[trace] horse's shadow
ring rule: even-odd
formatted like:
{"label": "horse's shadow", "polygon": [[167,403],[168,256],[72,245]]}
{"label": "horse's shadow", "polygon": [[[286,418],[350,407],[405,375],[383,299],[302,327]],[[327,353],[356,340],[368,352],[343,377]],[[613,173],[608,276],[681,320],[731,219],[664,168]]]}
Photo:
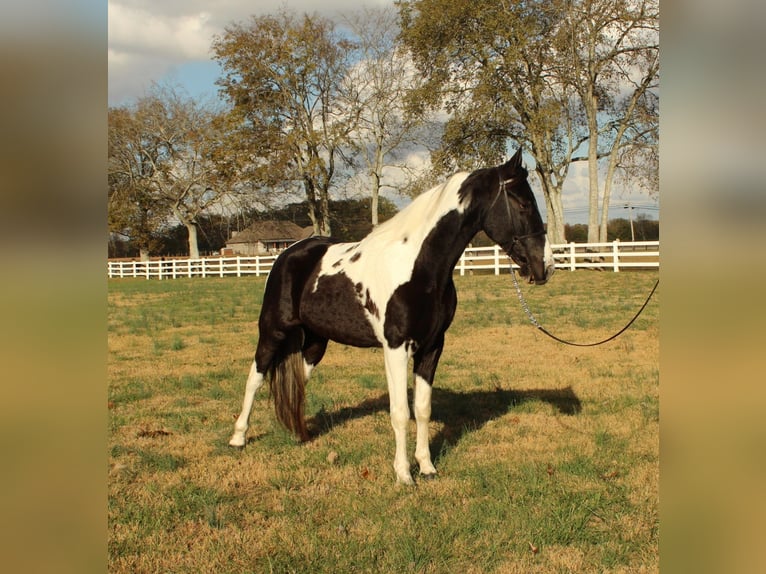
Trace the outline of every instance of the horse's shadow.
{"label": "horse's shadow", "polygon": [[[447,447],[457,444],[463,435],[467,432],[480,429],[488,422],[508,413],[514,407],[530,401],[540,401],[550,404],[564,415],[577,415],[582,409],[581,402],[570,386],[558,389],[505,390],[500,388],[491,391],[483,390],[460,392],[434,387],[432,398],[432,420],[442,422],[442,428],[430,441],[431,450],[434,460],[438,460]],[[389,395],[385,393],[377,397],[367,399],[354,407],[346,407],[333,411],[320,410],[318,414],[307,421],[312,439],[323,435],[347,421],[363,417],[389,409]],[[412,399],[410,390],[409,402],[411,405]]]}

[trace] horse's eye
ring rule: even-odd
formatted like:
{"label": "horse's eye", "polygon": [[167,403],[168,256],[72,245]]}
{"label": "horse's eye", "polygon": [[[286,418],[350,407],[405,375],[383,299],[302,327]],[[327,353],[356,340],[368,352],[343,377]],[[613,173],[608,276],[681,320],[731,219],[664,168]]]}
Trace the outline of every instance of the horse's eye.
{"label": "horse's eye", "polygon": [[518,207],[518,212],[521,214],[526,214],[530,212],[530,208],[529,204],[522,202],[518,202],[518,200],[517,199]]}

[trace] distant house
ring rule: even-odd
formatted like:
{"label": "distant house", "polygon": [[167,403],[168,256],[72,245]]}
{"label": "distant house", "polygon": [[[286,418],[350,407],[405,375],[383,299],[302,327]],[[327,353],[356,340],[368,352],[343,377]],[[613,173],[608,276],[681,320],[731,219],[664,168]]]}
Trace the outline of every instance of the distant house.
{"label": "distant house", "polygon": [[313,233],[313,227],[302,228],[291,221],[256,221],[247,228],[239,232],[232,232],[232,237],[226,242],[226,246],[222,251],[222,255],[263,255],[279,253],[295,242],[309,236]]}

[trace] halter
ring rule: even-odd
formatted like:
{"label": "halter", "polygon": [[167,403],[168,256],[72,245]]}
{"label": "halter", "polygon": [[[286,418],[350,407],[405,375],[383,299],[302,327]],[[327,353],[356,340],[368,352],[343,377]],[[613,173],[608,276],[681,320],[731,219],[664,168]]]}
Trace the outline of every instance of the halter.
{"label": "halter", "polygon": [[[490,205],[491,210],[501,195],[504,196],[506,208],[510,222],[513,224],[513,217],[508,197],[509,195],[513,195],[519,203],[523,203],[521,199],[515,192],[507,190],[507,185],[518,178],[508,178],[510,179],[500,180],[499,185],[498,193]],[[519,236],[514,236],[512,239],[512,246],[524,240],[534,237],[545,235],[546,231],[542,230],[537,232],[527,234]]]}

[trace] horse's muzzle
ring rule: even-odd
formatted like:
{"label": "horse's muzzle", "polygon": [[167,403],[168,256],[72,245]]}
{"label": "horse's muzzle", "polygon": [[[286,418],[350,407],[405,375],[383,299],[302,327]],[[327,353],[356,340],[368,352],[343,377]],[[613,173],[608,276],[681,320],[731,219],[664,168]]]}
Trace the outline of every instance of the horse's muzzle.
{"label": "horse's muzzle", "polygon": [[528,280],[530,284],[540,285],[544,285],[551,277],[555,271],[555,265],[550,265],[545,268],[542,278],[537,277],[533,274],[529,274]]}

